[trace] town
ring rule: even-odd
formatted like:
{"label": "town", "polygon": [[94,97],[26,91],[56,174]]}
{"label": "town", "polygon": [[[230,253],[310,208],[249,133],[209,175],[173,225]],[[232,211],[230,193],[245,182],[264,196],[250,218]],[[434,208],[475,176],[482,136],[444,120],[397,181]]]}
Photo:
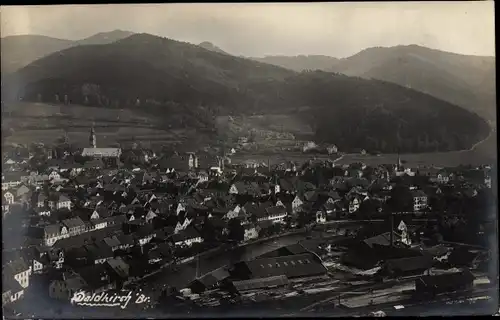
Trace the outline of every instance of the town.
{"label": "town", "polygon": [[492,169],[488,164],[480,167],[464,166],[453,168],[411,167],[404,164],[404,155],[395,163],[376,166],[359,163],[340,165],[335,163],[337,149],[328,160],[314,158],[304,161],[232,163],[230,156],[197,151],[182,154],[133,146],[128,149],[98,147],[95,131],[90,128],[88,147],[75,149],[65,140],[50,146],[37,145],[3,148],[2,196],[3,235],[3,281],[2,304],[6,312],[26,316],[60,311],[69,306],[74,295],[79,292],[94,293],[127,289],[142,290],[155,298],[149,307],[163,309],[177,305],[195,310],[235,306],[235,312],[250,312],[260,305],[285,314],[338,310],[345,315],[380,310],[398,304],[414,305],[427,301],[488,296],[498,280],[494,254],[489,247],[496,230],[496,199],[492,187]]}

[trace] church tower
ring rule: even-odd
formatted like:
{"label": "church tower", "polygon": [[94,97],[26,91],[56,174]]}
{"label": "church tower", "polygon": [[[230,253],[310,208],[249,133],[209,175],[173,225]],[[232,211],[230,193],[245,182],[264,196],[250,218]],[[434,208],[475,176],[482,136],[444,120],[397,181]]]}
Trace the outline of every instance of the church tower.
{"label": "church tower", "polygon": [[90,145],[92,148],[96,148],[96,137],[94,129],[94,127],[92,127],[90,132],[89,141]]}

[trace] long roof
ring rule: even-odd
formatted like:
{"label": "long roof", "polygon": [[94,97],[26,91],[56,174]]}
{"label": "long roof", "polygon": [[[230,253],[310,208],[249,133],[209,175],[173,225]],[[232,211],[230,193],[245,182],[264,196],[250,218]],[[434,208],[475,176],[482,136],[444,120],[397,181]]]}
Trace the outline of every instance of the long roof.
{"label": "long roof", "polygon": [[393,270],[406,271],[421,270],[430,269],[433,265],[433,261],[432,256],[428,255],[424,255],[422,256],[408,257],[404,258],[387,260],[386,265]]}
{"label": "long roof", "polygon": [[20,258],[9,263],[5,266],[5,270],[2,271],[10,272],[13,276],[14,275],[18,274],[22,272],[28,271],[29,268],[24,259]]}
{"label": "long roof", "polygon": [[121,154],[121,149],[119,148],[84,148],[82,154],[82,156],[94,156],[113,157],[119,157]]}
{"label": "long roof", "polygon": [[462,270],[464,271],[453,273],[449,273],[437,275],[426,275],[419,278],[419,280],[423,282],[426,286],[430,286],[443,287],[457,285],[466,282],[472,282],[475,278],[473,274],[468,269]]}
{"label": "long roof", "polygon": [[264,278],[274,276],[284,275],[289,278],[318,275],[326,273],[325,267],[317,261],[315,256],[310,253],[304,253],[306,254],[293,255],[278,257],[264,258],[246,262],[245,263],[247,267],[252,274],[253,278]]}
{"label": "long roof", "polygon": [[272,286],[282,286],[288,284],[288,278],[282,274],[278,276],[273,276],[265,278],[245,280],[241,281],[233,281],[232,284],[236,289],[238,291],[252,290],[257,289],[266,288]]}

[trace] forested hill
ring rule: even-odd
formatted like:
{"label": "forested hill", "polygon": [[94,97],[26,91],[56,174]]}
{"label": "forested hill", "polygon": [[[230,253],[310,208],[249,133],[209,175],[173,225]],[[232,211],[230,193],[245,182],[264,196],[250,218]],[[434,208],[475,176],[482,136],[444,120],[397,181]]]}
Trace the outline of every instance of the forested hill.
{"label": "forested hill", "polygon": [[116,30],[108,32],[102,32],[80,40],[72,41],[73,40],[60,39],[39,35],[24,35],[8,36],[1,39],[1,49],[2,47],[1,63],[2,75],[8,74],[28,65],[36,60],[51,54],[71,47],[80,45],[103,44],[108,44],[125,38],[134,34],[132,32],[120,30]]}
{"label": "forested hill", "polygon": [[480,115],[493,122],[495,121],[496,107],[496,88],[495,57],[464,55],[432,49],[416,45],[381,47],[368,48],[348,58],[338,59],[332,57],[312,56],[270,56],[263,58],[254,58],[259,61],[269,63],[298,71],[310,69],[341,73],[351,76],[357,76],[369,79],[376,79],[391,82],[423,92],[465,108]]}
{"label": "forested hill", "polygon": [[403,151],[427,151],[460,149],[469,147],[488,135],[488,126],[481,118],[463,109],[429,96],[394,84],[324,72],[296,72],[268,64],[211,51],[195,45],[145,34],[137,34],[110,44],[73,47],[38,60],[10,76],[2,92],[10,94],[10,100],[19,99],[50,102],[67,100],[73,103],[115,108],[154,108],[166,114],[175,113],[188,113],[206,122],[193,122],[193,125],[205,125],[215,115],[225,115],[302,112],[300,116],[310,122],[316,130],[317,140],[332,142],[345,150],[352,148],[375,149],[384,152],[394,151],[399,148]]}

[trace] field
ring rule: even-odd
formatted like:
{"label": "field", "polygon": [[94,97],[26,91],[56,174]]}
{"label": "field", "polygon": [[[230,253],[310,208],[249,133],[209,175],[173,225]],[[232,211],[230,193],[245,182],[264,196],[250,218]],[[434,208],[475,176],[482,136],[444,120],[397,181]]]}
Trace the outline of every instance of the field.
{"label": "field", "polygon": [[312,134],[313,132],[310,126],[301,119],[295,115],[277,114],[272,115],[265,115],[243,116],[236,117],[224,116],[217,117],[217,124],[222,127],[226,126],[235,133],[248,133],[253,130],[260,131],[258,130],[297,134]]}
{"label": "field", "polygon": [[10,135],[4,137],[4,143],[28,144],[32,142],[53,143],[66,134],[71,142],[80,145],[88,145],[89,129],[94,126],[96,134],[98,146],[104,147],[132,141],[140,142],[146,145],[150,143],[167,144],[175,144],[188,141],[192,144],[197,142],[204,143],[203,136],[192,130],[181,129],[177,130],[171,129],[167,120],[154,114],[149,114],[140,109],[135,110],[127,109],[111,109],[72,105],[54,105],[38,103],[18,103],[18,104],[2,107],[2,124],[3,130],[10,130]]}
{"label": "field", "polygon": [[[400,157],[405,164],[412,167],[421,166],[425,166],[452,167],[460,165],[469,165],[496,164],[496,131],[489,138],[472,150],[449,152],[433,153],[411,154],[401,154]],[[362,162],[368,165],[377,165],[382,164],[397,163],[398,154],[384,154],[379,156],[355,154],[347,154],[335,162],[339,164],[347,164],[357,162]]]}
{"label": "field", "polygon": [[[209,138],[195,130],[173,128],[166,115],[149,114],[141,109],[110,109],[71,105],[55,105],[36,103],[19,103],[14,105],[2,107],[2,132],[9,132],[11,135],[3,135],[3,143],[27,144],[34,142],[53,143],[66,134],[71,142],[83,146],[87,146],[90,127],[94,126],[99,147],[104,147],[132,141],[140,142],[146,146],[151,144],[170,145],[183,145],[193,150],[205,147],[210,144]],[[315,156],[290,151],[312,136],[312,128],[297,116],[291,115],[258,115],[243,117],[217,117],[217,128],[221,136],[234,142],[239,137],[250,137],[254,138],[253,149],[248,152],[237,153],[233,158],[233,162],[238,163],[248,160],[273,164],[289,160],[302,162]],[[456,166],[462,164],[478,165],[487,163],[492,164],[496,162],[496,130],[495,128],[489,138],[475,146],[472,150],[440,153],[412,154],[402,154],[401,159],[409,166],[429,165],[442,166]],[[369,165],[397,162],[397,154],[386,154],[378,156],[355,154],[348,154],[339,159],[335,156],[317,155],[318,158],[334,160],[339,164],[346,164],[356,162],[363,162]]]}
{"label": "field", "polygon": [[277,152],[290,150],[299,146],[305,141],[312,139],[313,131],[309,124],[296,115],[275,114],[269,115],[239,116],[220,116],[216,118],[216,125],[219,135],[229,141],[235,141],[239,138],[247,138],[251,140],[248,150],[255,152]]}

